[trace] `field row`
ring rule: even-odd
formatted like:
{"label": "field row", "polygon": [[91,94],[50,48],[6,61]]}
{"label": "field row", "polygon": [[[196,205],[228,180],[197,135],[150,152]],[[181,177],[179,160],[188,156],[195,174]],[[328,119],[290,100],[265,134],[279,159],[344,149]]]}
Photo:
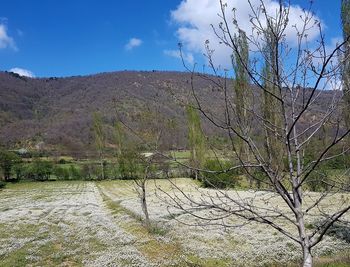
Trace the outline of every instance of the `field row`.
{"label": "field row", "polygon": [[[11,185],[0,193],[0,266],[266,266],[290,263],[299,261],[300,250],[298,246],[276,231],[265,226],[252,223],[243,225],[243,221],[236,218],[228,218],[228,224],[241,227],[200,226],[196,218],[174,207],[172,198],[176,197],[180,199],[179,188],[186,195],[191,195],[193,200],[219,193],[214,190],[199,189],[193,180],[185,179],[175,179],[170,182],[165,180],[152,180],[147,182],[147,199],[153,228],[148,232],[142,223],[142,212],[139,199],[133,181],[73,182],[20,183]],[[315,251],[316,255],[332,257],[332,255],[350,251],[349,240],[329,234]],[[249,198],[254,195],[258,195],[256,202],[266,203],[275,197],[263,192],[229,191],[230,197]],[[332,209],[340,197],[334,196],[324,208]],[[271,202],[283,209],[283,204],[274,199]],[[207,215],[211,210],[200,210],[197,214]],[[184,206],[191,207],[183,198]]]}

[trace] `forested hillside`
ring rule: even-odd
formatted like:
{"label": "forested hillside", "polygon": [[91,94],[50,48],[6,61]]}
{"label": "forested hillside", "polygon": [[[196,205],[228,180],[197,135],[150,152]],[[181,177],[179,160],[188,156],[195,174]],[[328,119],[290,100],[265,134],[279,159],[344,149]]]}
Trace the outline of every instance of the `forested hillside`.
{"label": "forested hillside", "polygon": [[[79,76],[63,78],[27,78],[8,72],[0,72],[0,136],[1,144],[9,148],[16,148],[43,149],[65,154],[80,153],[80,154],[93,153],[92,113],[97,111],[101,113],[108,142],[113,148],[113,126],[118,116],[131,127],[139,130],[143,128],[145,114],[161,122],[168,130],[162,132],[162,145],[168,148],[185,148],[187,143],[187,127],[184,104],[193,102],[191,90],[191,75],[187,73],[175,72],[141,72],[121,71],[123,72],[105,73],[88,76]],[[194,81],[194,87],[204,108],[208,109],[215,116],[223,116],[223,92],[210,81],[196,77]],[[317,116],[322,110],[323,103],[328,102],[332,92],[323,92],[319,98],[317,108],[304,119],[306,124],[313,120],[313,116]],[[208,136],[220,135],[218,129],[210,129],[210,123],[203,119],[203,126]],[[258,90],[256,96],[259,97]]]}

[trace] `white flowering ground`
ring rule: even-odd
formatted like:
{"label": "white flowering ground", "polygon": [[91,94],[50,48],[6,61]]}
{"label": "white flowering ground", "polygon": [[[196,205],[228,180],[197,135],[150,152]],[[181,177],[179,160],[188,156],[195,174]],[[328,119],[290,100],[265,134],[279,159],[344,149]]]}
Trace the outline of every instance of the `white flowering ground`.
{"label": "white flowering ground", "polygon": [[[172,207],[171,197],[184,200],[184,205],[192,206],[185,200],[187,195],[199,202],[203,197],[203,192],[214,196],[218,193],[214,190],[200,190],[191,179],[176,179],[171,182],[165,180],[147,181],[147,196],[149,211],[153,227],[148,232],[142,223],[142,209],[132,181],[77,182],[20,183],[8,186],[5,190],[0,191],[0,266],[214,266],[284,266],[297,263],[300,256],[300,248],[290,240],[273,229],[256,223],[244,224],[244,221],[233,217],[227,218],[225,222],[237,227],[207,226],[190,226],[202,223],[192,216]],[[314,251],[316,257],[323,257],[327,259],[348,253],[350,249],[349,239],[327,235]],[[229,191],[228,196],[233,198],[238,197],[242,198],[254,196],[262,203],[272,203],[281,209],[285,208],[282,202],[269,193],[259,192],[245,192]],[[337,209],[347,196],[333,195],[326,203],[325,210]],[[197,210],[195,214],[202,215],[210,214],[210,210]],[[310,219],[310,225],[318,220],[316,212]],[[309,198],[316,198],[319,194],[313,193]],[[176,188],[180,188],[185,194],[181,194]]]}

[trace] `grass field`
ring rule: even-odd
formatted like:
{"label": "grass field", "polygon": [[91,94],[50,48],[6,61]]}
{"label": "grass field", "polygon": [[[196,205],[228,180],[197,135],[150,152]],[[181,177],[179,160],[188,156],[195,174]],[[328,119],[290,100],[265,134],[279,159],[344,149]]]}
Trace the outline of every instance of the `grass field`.
{"label": "grass field", "polygon": [[[171,208],[163,191],[173,193],[172,184],[165,180],[153,180],[148,182],[148,192],[149,210],[153,225],[152,231],[147,231],[141,222],[142,214],[138,198],[132,181],[77,182],[63,182],[21,183],[9,185],[5,190],[0,191],[0,266],[150,266],[296,266],[300,255],[299,247],[274,230],[262,225],[252,224],[237,228],[187,226],[178,221],[195,223],[194,218]],[[318,257],[318,266],[349,266],[350,258],[349,254],[350,248],[349,240],[327,235],[315,252]],[[174,183],[195,198],[201,197],[196,183],[188,179],[174,179]],[[333,196],[328,208],[332,209],[338,196]],[[240,195],[254,193],[241,191]],[[175,216],[169,216],[169,209]],[[231,194],[239,194],[232,190]]]}

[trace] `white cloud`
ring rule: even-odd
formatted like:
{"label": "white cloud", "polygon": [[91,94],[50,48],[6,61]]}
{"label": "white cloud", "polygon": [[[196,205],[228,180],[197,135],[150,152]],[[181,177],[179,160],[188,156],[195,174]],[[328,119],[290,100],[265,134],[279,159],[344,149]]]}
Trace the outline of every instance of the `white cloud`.
{"label": "white cloud", "polygon": [[331,38],[330,43],[326,45],[326,54],[328,55],[332,53],[338,45],[340,45],[344,42],[344,38],[342,36],[338,36],[338,37]]}
{"label": "white cloud", "polygon": [[10,48],[14,50],[18,50],[17,49],[14,39],[8,35],[7,30],[7,28],[5,24],[0,24],[0,49]]}
{"label": "white cloud", "polygon": [[127,50],[131,50],[142,45],[143,41],[141,39],[135,38],[131,38],[125,46],[126,51]]}
{"label": "white cloud", "polygon": [[[164,50],[163,52],[165,55],[179,59],[181,59],[181,55],[179,50]],[[188,53],[184,52],[183,51],[182,56],[184,60],[184,61],[192,65],[194,62],[194,58],[192,53]]]}
{"label": "white cloud", "polygon": [[[176,33],[180,41],[184,46],[184,48],[192,52],[199,53],[205,53],[205,48],[204,44],[206,40],[210,40],[210,47],[215,50],[214,59],[217,61],[214,63],[225,65],[229,63],[231,51],[219,42],[210,25],[217,27],[221,21],[220,17],[217,15],[221,13],[220,4],[218,0],[183,0],[177,8],[171,12],[172,21],[179,25]],[[240,28],[244,30],[248,35],[252,35],[252,25],[250,21],[251,10],[248,1],[236,0],[227,1],[227,16],[229,23],[233,18],[232,8],[236,8],[236,18]],[[287,43],[291,46],[295,46],[297,42],[296,28],[300,30],[302,28],[303,22],[300,16],[304,15],[303,9],[298,6],[294,5],[290,7],[288,25],[285,31]],[[274,16],[279,8],[279,3],[275,0],[264,0],[266,6],[267,14]],[[308,40],[313,40],[319,36],[319,32],[315,29],[308,30]],[[254,7],[260,6],[260,0],[250,0]],[[265,24],[264,19],[262,19],[263,26]],[[232,26],[232,32],[236,31]],[[319,21],[319,18],[313,17]]]}
{"label": "white cloud", "polygon": [[33,78],[35,77],[34,73],[30,71],[25,69],[19,68],[15,67],[17,68],[13,68],[8,71],[19,74],[21,76],[23,76]]}

